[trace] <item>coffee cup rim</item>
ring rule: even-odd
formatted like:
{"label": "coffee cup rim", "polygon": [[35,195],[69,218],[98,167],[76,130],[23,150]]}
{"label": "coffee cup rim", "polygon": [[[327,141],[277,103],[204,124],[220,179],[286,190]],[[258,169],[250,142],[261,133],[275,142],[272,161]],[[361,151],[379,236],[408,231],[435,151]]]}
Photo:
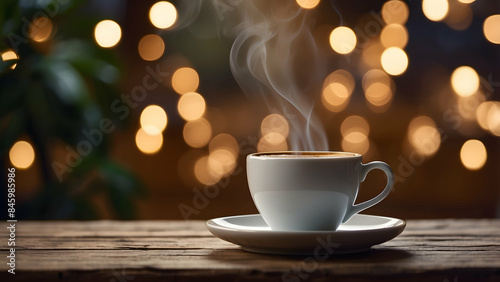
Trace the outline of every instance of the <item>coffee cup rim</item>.
{"label": "coffee cup rim", "polygon": [[273,155],[315,155],[342,154],[342,156],[323,156],[319,157],[322,159],[326,159],[330,158],[334,159],[349,158],[357,158],[362,157],[362,155],[357,153],[340,151],[269,151],[267,152],[262,152],[252,153],[247,156],[250,157],[255,157],[260,158],[258,157],[267,158],[265,157],[273,158]]}

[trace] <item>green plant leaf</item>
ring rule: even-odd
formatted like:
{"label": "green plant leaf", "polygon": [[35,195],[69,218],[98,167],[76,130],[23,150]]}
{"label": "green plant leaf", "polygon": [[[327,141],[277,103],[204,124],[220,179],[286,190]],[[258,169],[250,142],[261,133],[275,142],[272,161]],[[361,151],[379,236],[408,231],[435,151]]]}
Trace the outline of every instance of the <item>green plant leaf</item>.
{"label": "green plant leaf", "polygon": [[[68,1],[50,0],[34,1],[0,0],[0,52],[13,48],[22,60],[0,61],[0,90],[0,152],[5,157],[14,142],[24,133],[28,134],[35,145],[42,167],[41,171],[45,179],[40,193],[28,206],[32,207],[31,213],[35,219],[90,219],[98,217],[91,201],[93,196],[105,193],[119,218],[132,218],[134,214],[134,200],[145,194],[144,186],[132,172],[107,158],[108,148],[105,134],[100,142],[94,142],[91,153],[83,158],[71,173],[65,175],[61,183],[51,177],[51,159],[54,141],[61,141],[75,150],[82,140],[90,141],[83,130],[94,130],[103,117],[112,117],[110,105],[120,94],[117,90],[123,67],[112,49],[101,48],[94,42],[93,29],[100,18],[83,14],[75,11],[84,0],[72,0]],[[49,16],[56,29],[49,49],[39,48],[35,44],[31,44],[25,30],[35,16]],[[9,68],[18,62],[15,71]]]}
{"label": "green plant leaf", "polygon": [[11,59],[13,60],[4,61],[0,61],[0,75],[7,72],[12,71],[11,66],[12,66],[17,63],[18,63],[19,59]]}
{"label": "green plant leaf", "polygon": [[22,108],[23,104],[23,99],[22,90],[16,79],[10,75],[6,75],[8,76],[0,77],[0,89],[3,89],[0,92],[0,119],[4,119],[11,113]]}
{"label": "green plant leaf", "polygon": [[19,1],[13,0],[2,0],[0,3],[0,31],[4,38],[15,29],[20,24],[21,20],[19,6]]}
{"label": "green plant leaf", "polygon": [[73,200],[75,207],[75,219],[80,220],[93,220],[98,219],[98,215],[94,207],[93,206],[87,199],[79,197]]}
{"label": "green plant leaf", "polygon": [[130,171],[115,163],[109,160],[105,160],[100,165],[100,170],[105,180],[108,181],[113,188],[120,191],[124,194],[131,196],[145,196],[145,192],[143,183]]}
{"label": "green plant leaf", "polygon": [[86,76],[92,77],[104,83],[111,84],[115,84],[120,80],[121,75],[118,62],[108,50],[101,50],[93,44],[79,40],[70,40],[56,45],[53,52],[53,57],[59,60],[63,60],[72,64],[72,66],[82,74]]}
{"label": "green plant leaf", "polygon": [[130,198],[123,194],[119,191],[115,189],[111,189],[110,196],[110,201],[117,213],[117,216],[121,219],[133,219],[135,216],[135,209],[133,204]]}
{"label": "green plant leaf", "polygon": [[80,74],[67,62],[60,60],[47,59],[43,65],[46,72],[46,83],[62,101],[69,105],[81,105],[89,102],[89,93],[84,80]]}
{"label": "green plant leaf", "polygon": [[134,217],[135,213],[135,209],[133,203],[134,200],[145,195],[144,185],[130,172],[117,164],[109,160],[101,162],[100,169],[109,191],[109,195],[111,203],[121,219],[130,219]]}
{"label": "green plant leaf", "polygon": [[23,113],[18,111],[12,114],[9,120],[5,129],[1,130],[0,136],[3,136],[0,139],[0,155],[4,156],[8,154],[8,152],[12,146],[18,139],[20,135],[24,132],[25,124],[25,119]]}
{"label": "green plant leaf", "polygon": [[74,218],[75,210],[75,205],[72,199],[66,194],[67,186],[64,184],[45,183],[41,188],[41,192],[32,199],[27,206],[30,215],[27,219],[67,219]]}

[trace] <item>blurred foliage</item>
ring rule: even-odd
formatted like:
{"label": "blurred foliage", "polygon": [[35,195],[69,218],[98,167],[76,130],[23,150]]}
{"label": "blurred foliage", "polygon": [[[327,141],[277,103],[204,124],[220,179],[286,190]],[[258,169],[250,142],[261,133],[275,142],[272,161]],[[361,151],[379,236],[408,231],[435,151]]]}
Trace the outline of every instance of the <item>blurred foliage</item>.
{"label": "blurred foliage", "polygon": [[[124,122],[113,116],[110,109],[111,102],[118,97],[118,84],[120,80],[122,67],[113,52],[99,47],[93,40],[93,31],[98,19],[75,12],[83,1],[57,0],[20,1],[16,0],[1,0],[0,5],[0,53],[12,48],[20,59],[0,62],[0,154],[8,164],[8,151],[16,141],[27,137],[33,145],[43,180],[41,193],[25,206],[23,217],[37,219],[93,219],[99,217],[93,202],[94,198],[104,196],[112,207],[117,218],[129,219],[134,217],[134,199],[144,194],[142,183],[129,171],[110,159],[108,137],[105,132],[101,141],[92,143],[90,154],[72,157],[79,160],[67,164],[68,157],[55,160],[56,151],[64,151],[64,156],[70,154],[67,148],[77,151],[78,145],[89,140],[84,131],[98,130],[103,119],[110,119],[115,127],[123,126]],[[39,43],[31,40],[28,32],[30,23],[38,17],[47,17],[52,21],[54,28],[48,41]],[[62,173],[53,167],[55,161],[67,169]],[[10,67],[17,63],[15,70]]]}

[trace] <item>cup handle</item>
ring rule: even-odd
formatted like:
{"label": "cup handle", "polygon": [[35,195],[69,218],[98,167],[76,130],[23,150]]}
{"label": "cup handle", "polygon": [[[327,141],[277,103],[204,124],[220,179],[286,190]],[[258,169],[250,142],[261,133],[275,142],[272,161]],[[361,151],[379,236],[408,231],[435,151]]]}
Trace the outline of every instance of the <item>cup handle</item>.
{"label": "cup handle", "polygon": [[352,205],[347,211],[342,222],[343,224],[350,219],[354,215],[378,203],[384,199],[390,192],[393,186],[394,178],[393,172],[389,165],[383,162],[379,161],[375,161],[365,164],[361,164],[360,178],[360,182],[363,182],[370,171],[374,169],[380,169],[386,174],[387,178],[387,183],[384,189],[380,194],[373,198],[362,203],[356,205]]}

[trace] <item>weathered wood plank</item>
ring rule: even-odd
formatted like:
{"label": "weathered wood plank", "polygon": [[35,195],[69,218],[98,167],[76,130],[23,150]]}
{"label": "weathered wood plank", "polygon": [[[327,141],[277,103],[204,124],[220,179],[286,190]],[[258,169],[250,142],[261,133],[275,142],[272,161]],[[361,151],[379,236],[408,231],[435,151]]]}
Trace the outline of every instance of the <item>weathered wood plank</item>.
{"label": "weathered wood plank", "polygon": [[[297,281],[320,282],[336,281],[353,282],[392,282],[396,281],[415,282],[429,281],[446,282],[491,282],[500,281],[499,277],[486,276],[469,271],[455,271],[451,273],[434,272],[428,273],[420,273],[416,275],[408,276],[372,275],[369,277],[364,276],[342,275],[338,274],[330,275],[319,271],[315,271],[310,273],[304,272],[299,275],[291,276],[280,273],[275,273],[271,274],[257,271],[237,273],[213,271],[177,271],[147,270],[122,269],[118,270],[77,271],[51,272],[23,273],[22,279],[15,279],[15,281],[44,281],[99,282],[114,282],[137,281],[160,282],[172,281],[176,282],[195,281],[208,282],[206,281],[227,282],[244,282],[248,281],[273,282],[279,281],[288,282]],[[0,273],[0,280],[12,278]]]}
{"label": "weathered wood plank", "polygon": [[[28,237],[17,239],[16,248],[20,250],[111,250],[140,249],[144,250],[151,249],[205,249],[234,248],[235,245],[212,236],[209,237],[167,237],[163,238],[153,237],[149,238],[139,237],[117,238],[110,238],[106,237],[102,238],[72,237],[58,237],[52,238],[48,237],[40,238]],[[8,246],[4,245],[2,249],[7,250]]]}
{"label": "weathered wood plank", "polygon": [[[16,236],[22,237],[26,236],[37,237],[153,237],[176,236],[209,236],[212,234],[205,228],[205,221],[112,221],[105,220],[101,221],[20,221],[16,223]],[[6,236],[8,231],[3,225],[0,229],[0,236]]]}
{"label": "weathered wood plank", "polygon": [[[19,221],[17,224],[17,236],[56,237],[151,237],[176,236],[209,236],[212,234],[205,228],[204,221],[199,220],[187,221],[114,221],[105,220],[101,221]],[[409,221],[405,230],[405,234],[440,235],[500,236],[500,220],[476,219],[467,219],[463,220],[449,219],[443,220],[413,220]],[[0,228],[0,236],[5,236],[8,231],[4,228]]]}
{"label": "weathered wood plank", "polygon": [[311,267],[315,264],[317,269],[331,273],[348,274],[386,274],[397,275],[456,269],[479,269],[493,273],[500,271],[500,261],[498,257],[498,251],[465,252],[459,253],[447,251],[425,251],[417,249],[404,250],[378,246],[370,252],[355,255],[343,256],[333,256],[328,260],[320,262],[306,257],[282,256],[273,256],[249,253],[236,248],[216,250],[205,249],[169,250],[122,250],[118,252],[113,250],[81,250],[68,252],[63,250],[20,250],[17,254],[17,268],[20,272],[29,271],[56,271],[75,270],[84,271],[110,269],[143,269],[182,270],[231,270],[235,272],[243,272],[257,270],[264,272],[285,272],[293,266],[302,267]]}
{"label": "weathered wood plank", "polygon": [[[453,275],[458,275],[459,281],[474,280],[500,281],[500,220],[409,220],[405,231],[395,239],[375,247],[369,252],[355,255],[333,256],[323,262],[310,257],[277,256],[248,253],[236,246],[214,237],[206,229],[203,221],[102,221],[80,222],[37,222],[21,221],[16,224],[16,270],[22,274],[15,278],[35,279],[42,282],[62,278],[74,281],[122,281],[116,275],[117,271],[132,273],[134,277],[148,278],[154,281],[164,281],[168,278],[177,281],[185,281],[196,278],[211,279],[222,281],[262,279],[272,281],[289,277],[293,281],[303,280],[305,276],[315,281],[328,281],[333,276],[351,281],[368,277],[389,280],[415,275],[435,279],[453,281]],[[0,280],[4,281],[7,265],[0,263]],[[0,237],[7,238],[6,228],[1,227]],[[4,252],[8,249],[4,240],[1,248]]]}
{"label": "weathered wood plank", "polygon": [[[18,238],[16,245],[17,249],[36,250],[106,250],[139,249],[200,249],[205,248],[214,249],[235,247],[236,246],[212,236],[202,237],[181,237],[169,236],[167,237],[120,237],[116,238],[103,237],[99,238],[77,237],[44,237],[40,238],[32,237],[24,237]],[[442,249],[461,251],[497,249],[500,244],[500,238],[492,237],[483,238],[462,236],[454,236],[446,238],[433,236],[408,236],[404,234],[384,244],[385,246],[406,248],[417,247],[424,249]],[[6,244],[1,249],[5,250],[10,249]]]}

